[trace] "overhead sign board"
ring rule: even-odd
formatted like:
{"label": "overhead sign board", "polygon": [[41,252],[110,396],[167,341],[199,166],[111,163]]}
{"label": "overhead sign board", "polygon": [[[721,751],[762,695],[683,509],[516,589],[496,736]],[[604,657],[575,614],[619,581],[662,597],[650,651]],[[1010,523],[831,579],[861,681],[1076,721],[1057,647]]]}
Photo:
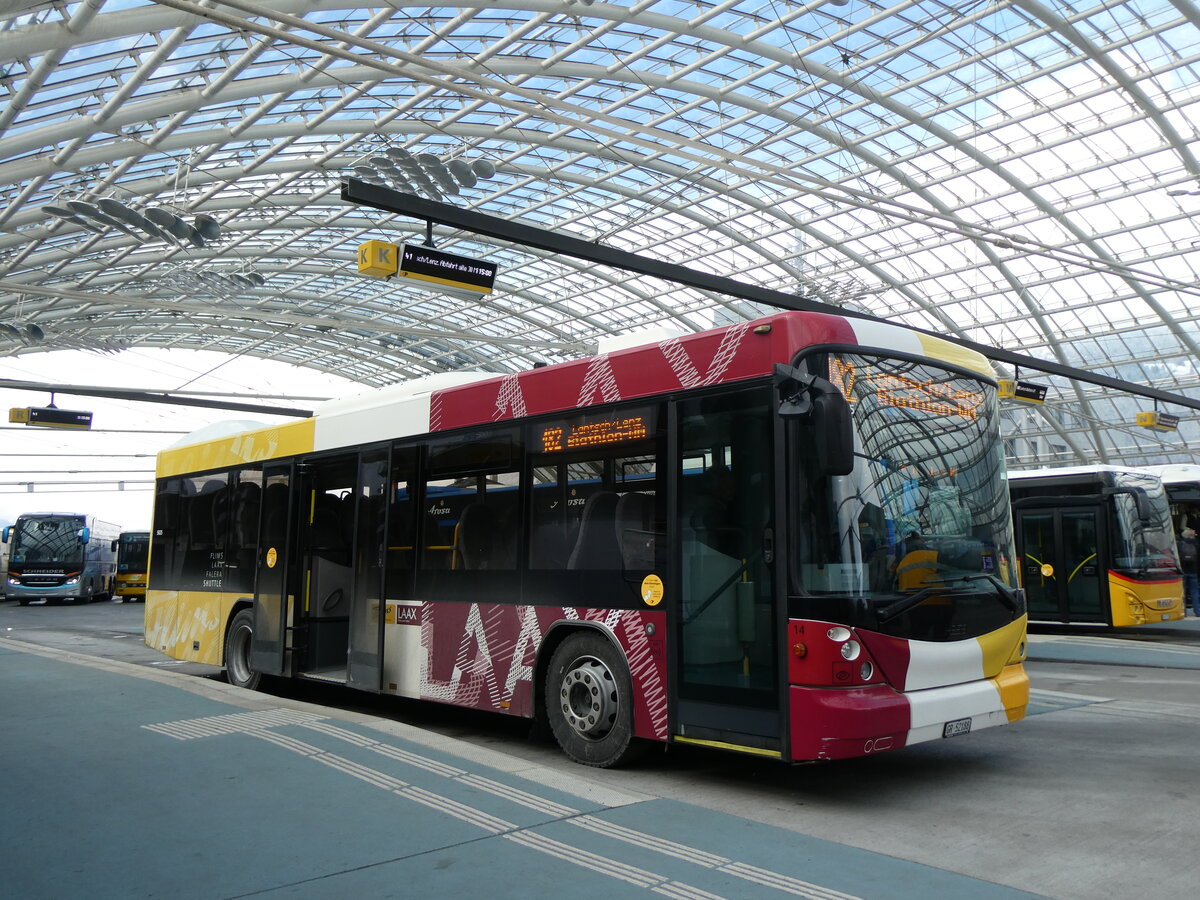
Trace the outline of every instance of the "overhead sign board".
{"label": "overhead sign board", "polygon": [[1177,429],[1180,420],[1178,416],[1156,411],[1137,412],[1136,419],[1136,425],[1152,429],[1164,431],[1172,431]]}
{"label": "overhead sign board", "polygon": [[22,424],[34,426],[69,428],[86,430],[91,428],[93,413],[89,411],[81,411],[65,410],[54,407],[40,408],[10,408],[9,419],[10,423]]}
{"label": "overhead sign board", "polygon": [[1032,403],[1044,403],[1049,388],[1045,385],[1017,380],[1000,380],[998,394],[1001,399],[1012,399]]}
{"label": "overhead sign board", "polygon": [[398,274],[405,277],[437,283],[457,288],[488,294],[492,292],[497,269],[496,265],[488,262],[446,253],[421,245],[411,245],[405,244],[401,255]]}
{"label": "overhead sign board", "polygon": [[385,278],[396,276],[429,282],[481,294],[490,294],[493,290],[497,266],[489,262],[442,252],[424,245],[398,245],[378,240],[370,240],[358,245],[358,273]]}

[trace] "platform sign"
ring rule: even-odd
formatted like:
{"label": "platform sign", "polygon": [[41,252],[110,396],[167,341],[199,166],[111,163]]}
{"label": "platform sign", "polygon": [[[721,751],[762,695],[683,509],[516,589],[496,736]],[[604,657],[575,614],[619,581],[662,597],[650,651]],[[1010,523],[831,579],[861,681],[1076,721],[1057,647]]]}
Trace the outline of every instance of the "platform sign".
{"label": "platform sign", "polygon": [[87,430],[91,428],[93,413],[89,411],[64,410],[54,407],[45,408],[10,408],[9,422],[34,426],[68,428]]}
{"label": "platform sign", "polygon": [[358,273],[381,277],[388,277],[396,274],[398,267],[398,246],[389,242],[378,240],[369,240],[359,245],[358,252]]}
{"label": "platform sign", "polygon": [[1012,399],[1024,402],[1035,403],[1044,403],[1048,390],[1046,385],[1017,380],[1001,380],[997,383],[999,387],[998,396],[1002,399]]}
{"label": "platform sign", "polygon": [[1178,416],[1156,411],[1137,412],[1136,421],[1137,426],[1163,431],[1172,431],[1177,429],[1180,420]]}
{"label": "platform sign", "polygon": [[497,269],[496,265],[488,262],[441,252],[426,246],[405,244],[403,248],[398,271],[399,276],[421,280],[488,295],[492,292]]}

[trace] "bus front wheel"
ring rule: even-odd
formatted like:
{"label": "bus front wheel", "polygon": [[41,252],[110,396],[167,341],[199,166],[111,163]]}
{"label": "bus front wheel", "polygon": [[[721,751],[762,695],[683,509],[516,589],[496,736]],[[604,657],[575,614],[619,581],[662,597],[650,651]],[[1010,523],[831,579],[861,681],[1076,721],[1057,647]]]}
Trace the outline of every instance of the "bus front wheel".
{"label": "bus front wheel", "polygon": [[612,643],[598,635],[580,632],[567,637],[553,653],[547,675],[545,695],[547,715],[554,735],[565,753],[579,763],[604,768],[617,766],[632,759],[642,747],[633,737],[633,716],[632,689],[623,659]]}
{"label": "bus front wheel", "polygon": [[231,622],[225,640],[224,655],[227,680],[233,685],[251,690],[257,690],[261,680],[261,673],[254,670],[251,663],[251,648],[253,633],[254,615],[250,608],[239,610]]}

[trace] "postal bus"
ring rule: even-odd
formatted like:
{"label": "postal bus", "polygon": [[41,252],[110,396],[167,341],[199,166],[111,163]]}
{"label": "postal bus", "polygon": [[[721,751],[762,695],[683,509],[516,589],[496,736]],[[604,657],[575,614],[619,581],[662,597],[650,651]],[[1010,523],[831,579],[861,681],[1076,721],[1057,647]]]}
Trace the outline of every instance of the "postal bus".
{"label": "postal bus", "polygon": [[1026,615],[1016,574],[994,379],[986,359],[950,343],[895,326],[815,313],[793,312],[503,376],[445,374],[322,405],[307,421],[188,441],[159,454],[145,631],[147,645],[179,659],[224,666],[231,683],[254,688],[264,676],[296,677],[544,720],[571,759],[595,766],[614,766],[653,742],[695,744],[788,761],[852,757],[962,734],[1020,719],[1027,706]]}
{"label": "postal bus", "polygon": [[1167,464],[1141,467],[1141,470],[1156,475],[1161,479],[1168,498],[1175,535],[1178,537],[1184,529],[1190,527],[1200,532],[1200,465],[1190,464]]}
{"label": "postal bus", "polygon": [[117,554],[114,587],[115,596],[125,602],[145,601],[146,590],[150,536],[148,531],[124,531],[113,542],[113,548]]}
{"label": "postal bus", "polygon": [[1119,627],[1175,620],[1184,618],[1182,577],[1167,497],[1160,479],[1147,471],[1107,466],[1084,466],[1009,472],[1009,480],[1018,549],[1031,622],[1063,624],[1091,624]]}
{"label": "postal bus", "polygon": [[23,607],[36,600],[56,601],[67,600],[84,603],[111,598],[115,572],[115,554],[110,545],[119,532],[119,527],[85,514],[48,512],[20,514],[15,523],[4,529],[3,538],[9,550],[5,590],[7,599],[17,599]]}

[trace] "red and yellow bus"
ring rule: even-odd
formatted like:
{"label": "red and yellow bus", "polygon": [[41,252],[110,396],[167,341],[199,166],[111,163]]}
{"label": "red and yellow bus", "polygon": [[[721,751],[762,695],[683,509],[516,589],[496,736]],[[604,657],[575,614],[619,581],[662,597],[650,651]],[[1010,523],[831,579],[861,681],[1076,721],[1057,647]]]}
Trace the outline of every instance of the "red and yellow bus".
{"label": "red and yellow bus", "polygon": [[264,675],[319,680],[368,691],[545,719],[570,758],[611,767],[652,742],[700,745],[788,761],[855,757],[1020,720],[1028,702],[1025,607],[1017,582],[995,383],[986,359],[951,343],[896,326],[815,313],[792,312],[502,376],[446,374],[324,404],[306,421],[195,440],[159,454],[146,625],[146,643],[176,658],[224,666],[231,683],[255,688]]}
{"label": "red and yellow bus", "polygon": [[1023,579],[1031,622],[1122,627],[1184,619],[1183,584],[1167,493],[1160,477],[1146,470],[1097,465],[1010,472],[1009,479]]}

